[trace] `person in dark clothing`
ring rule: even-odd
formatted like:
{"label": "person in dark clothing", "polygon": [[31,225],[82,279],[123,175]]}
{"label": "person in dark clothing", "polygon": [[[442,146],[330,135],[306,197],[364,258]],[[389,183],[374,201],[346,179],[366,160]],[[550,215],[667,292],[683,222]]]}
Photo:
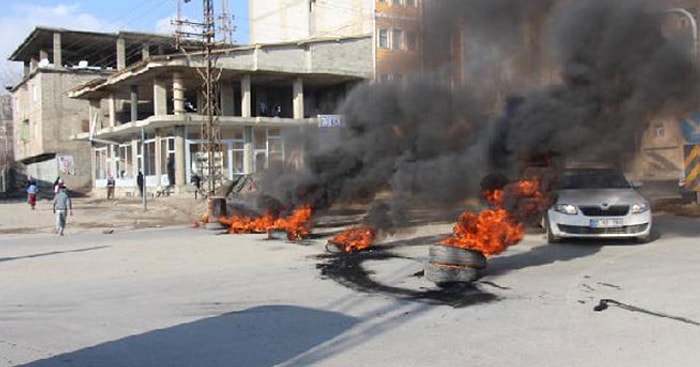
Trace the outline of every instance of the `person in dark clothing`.
{"label": "person in dark clothing", "polygon": [[107,180],[107,200],[114,199],[115,181],[113,175],[110,175]]}
{"label": "person in dark clothing", "polygon": [[141,171],[139,171],[137,177],[136,182],[137,180],[137,184],[139,191],[140,195],[138,196],[143,197],[144,193],[143,189],[144,181],[144,177]]}
{"label": "person in dark clothing", "polygon": [[169,187],[174,186],[175,184],[175,164],[174,160],[170,157],[168,157],[167,162],[167,173],[169,184],[168,182]]}
{"label": "person in dark clothing", "polygon": [[195,187],[196,188],[195,193],[195,199],[197,199],[198,193],[199,192],[200,192],[202,178],[196,173],[193,173],[191,177],[191,181]]}

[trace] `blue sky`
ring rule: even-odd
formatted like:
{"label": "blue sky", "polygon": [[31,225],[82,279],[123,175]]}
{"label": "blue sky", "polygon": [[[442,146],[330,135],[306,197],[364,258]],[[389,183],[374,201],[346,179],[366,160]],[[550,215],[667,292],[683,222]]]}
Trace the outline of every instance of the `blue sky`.
{"label": "blue sky", "polygon": [[[119,30],[126,30],[165,33],[171,33],[170,20],[174,18],[176,13],[176,0],[2,0],[3,7],[0,13],[0,75],[8,69],[16,70],[22,67],[6,61],[9,56],[26,37],[35,26],[57,27],[80,30],[113,32]],[[228,0],[230,15],[234,16],[233,25],[237,28],[233,38],[240,43],[246,43],[248,39],[248,0]],[[202,0],[193,0],[185,4],[183,0],[182,16],[194,21],[202,21]],[[211,0],[217,15],[221,9],[222,0]]]}

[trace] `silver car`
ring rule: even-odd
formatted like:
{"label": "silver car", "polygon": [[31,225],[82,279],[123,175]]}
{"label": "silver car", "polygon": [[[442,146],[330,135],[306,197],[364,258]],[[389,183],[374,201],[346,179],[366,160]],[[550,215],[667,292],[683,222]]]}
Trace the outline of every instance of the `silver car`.
{"label": "silver car", "polygon": [[651,208],[649,202],[632,187],[620,171],[607,168],[594,168],[592,169],[568,169],[563,171],[558,180],[553,205],[548,209],[545,221],[548,243],[555,243],[564,238],[632,238],[642,242],[649,242],[652,224]]}

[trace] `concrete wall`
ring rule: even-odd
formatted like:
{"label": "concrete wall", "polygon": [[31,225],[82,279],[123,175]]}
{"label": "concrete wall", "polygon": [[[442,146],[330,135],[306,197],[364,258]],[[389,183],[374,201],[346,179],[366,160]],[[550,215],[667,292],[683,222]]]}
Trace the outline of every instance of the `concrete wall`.
{"label": "concrete wall", "polygon": [[355,40],[344,40],[337,42],[318,43],[313,45],[310,49],[311,64],[313,72],[318,73],[325,73],[346,74],[359,76],[368,79],[372,79],[374,67],[373,58],[373,38],[363,38]]}
{"label": "concrete wall", "polygon": [[88,131],[89,126],[88,101],[68,98],[68,91],[75,86],[94,79],[94,75],[73,74],[69,73],[45,73],[42,78],[42,90],[44,94],[42,101],[42,112],[43,118],[42,122],[44,139],[44,150],[55,152],[59,155],[73,156],[75,164],[74,174],[69,175],[64,173],[60,173],[67,185],[75,189],[91,185],[91,151],[89,142],[70,140],[70,137],[79,133]]}
{"label": "concrete wall", "polygon": [[[53,181],[57,174],[62,176],[71,189],[79,189],[90,185],[91,160],[90,143],[69,140],[71,136],[88,130],[88,101],[68,98],[68,91],[77,85],[85,83],[96,78],[96,74],[86,73],[82,74],[57,71],[39,71],[28,80],[13,93],[17,109],[13,117],[15,136],[15,160],[21,160],[47,154],[46,161],[26,165],[27,173],[41,180]],[[75,164],[71,174],[57,172],[56,160],[50,156],[54,153],[59,156],[72,156]],[[22,139],[24,120],[29,120],[29,129],[26,139]]]}
{"label": "concrete wall", "polygon": [[375,0],[325,0],[323,1],[315,1],[310,21],[311,37],[323,37],[350,36],[372,34],[374,26],[373,27],[375,4]]}
{"label": "concrete wall", "polygon": [[[226,69],[248,70],[253,71],[262,70],[274,72],[303,73],[330,73],[367,78],[371,78],[373,67],[372,44],[373,40],[369,37],[323,42],[298,45],[273,46],[241,51],[236,51],[235,57],[220,56],[216,65]],[[163,61],[162,65],[173,65],[177,62]],[[198,61],[196,60],[189,65],[196,66]]]}
{"label": "concrete wall", "polygon": [[43,149],[43,144],[40,136],[38,127],[41,120],[42,105],[41,96],[41,90],[40,86],[41,82],[39,75],[35,75],[16,90],[13,94],[13,101],[15,109],[13,115],[13,124],[15,147],[14,151],[15,159],[19,160],[40,154]]}
{"label": "concrete wall", "polygon": [[250,43],[268,43],[283,42],[308,38],[310,34],[309,29],[309,0],[266,0],[264,1],[249,1],[250,37]]}
{"label": "concrete wall", "polygon": [[328,0],[311,2],[307,0],[265,0],[265,1],[249,1],[250,37],[250,43],[271,43],[292,41],[316,37],[335,37],[365,35],[373,33],[374,6],[375,0]]}

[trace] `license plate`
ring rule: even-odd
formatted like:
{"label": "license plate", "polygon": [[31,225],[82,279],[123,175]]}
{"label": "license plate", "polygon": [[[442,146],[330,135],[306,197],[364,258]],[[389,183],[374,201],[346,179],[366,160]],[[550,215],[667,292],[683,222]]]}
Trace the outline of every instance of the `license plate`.
{"label": "license plate", "polygon": [[602,228],[615,227],[619,227],[623,226],[623,220],[621,219],[591,219],[590,222],[590,227],[593,228]]}

